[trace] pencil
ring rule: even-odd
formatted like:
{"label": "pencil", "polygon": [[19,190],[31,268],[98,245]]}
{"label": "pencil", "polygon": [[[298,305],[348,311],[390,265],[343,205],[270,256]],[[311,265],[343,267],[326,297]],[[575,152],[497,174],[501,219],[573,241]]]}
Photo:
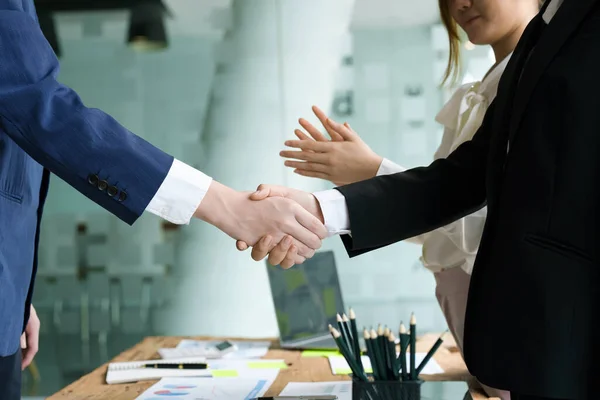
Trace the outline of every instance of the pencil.
{"label": "pencil", "polygon": [[[387,326],[385,326],[383,336],[383,346],[382,348],[384,356],[384,360],[386,365],[387,376],[389,380],[393,379],[393,375],[392,358],[390,357],[390,353],[388,350],[388,344],[389,338],[391,331]],[[395,359],[395,355],[393,358]]]}
{"label": "pencil", "polygon": [[443,342],[443,338],[446,333],[448,333],[448,329],[447,331],[443,332],[429,351],[421,362],[417,368],[416,373],[417,377],[420,374],[423,369],[439,348]]}
{"label": "pencil", "polygon": [[336,329],[330,326],[330,331],[340,351],[346,360],[354,376],[364,381],[368,380],[365,374],[361,372],[358,368],[354,359],[350,355],[349,350],[342,338],[340,332]]}
{"label": "pencil", "polygon": [[364,367],[362,364],[361,352],[358,335],[357,328],[356,320],[356,316],[353,309],[351,307],[349,310],[350,318],[350,322],[352,333],[352,337],[353,341],[352,344],[354,348],[354,354],[357,362],[364,372]]}
{"label": "pencil", "polygon": [[348,339],[346,336],[345,331],[343,325],[343,321],[341,315],[338,313],[336,316],[337,323],[338,327],[338,330],[341,334],[342,339],[348,347],[349,343]]}
{"label": "pencil", "polygon": [[382,341],[375,330],[373,328],[370,332],[371,337],[374,356],[376,361],[379,372],[380,377],[381,381],[386,379],[386,373],[384,353],[381,351],[383,350],[381,346]]}
{"label": "pencil", "polygon": [[399,331],[400,347],[400,353],[399,357],[402,373],[402,379],[404,380],[408,378],[408,375],[406,359],[407,348],[409,343],[410,337],[406,332],[406,328],[402,322],[401,323]]}
{"label": "pencil", "polygon": [[356,351],[353,344],[353,337],[350,330],[349,324],[349,320],[345,312],[342,316],[342,324],[344,329],[344,333],[346,336],[347,345],[352,352],[356,359]]}
{"label": "pencil", "polygon": [[393,379],[398,380],[399,378],[399,370],[396,358],[396,346],[395,341],[396,339],[393,333],[390,333],[388,339],[388,351],[390,362],[391,374]]}
{"label": "pencil", "polygon": [[380,344],[380,348],[384,340],[384,329],[381,324],[379,324],[376,332],[377,334],[378,339],[377,339]]}
{"label": "pencil", "polygon": [[417,380],[416,367],[416,360],[415,362],[416,354],[416,318],[413,311],[411,316],[410,323],[410,376],[411,380]]}
{"label": "pencil", "polygon": [[385,331],[384,327],[380,324],[378,324],[377,332],[377,342],[378,350],[379,354],[378,354],[381,367],[383,376],[384,374],[384,379],[388,379],[387,356],[387,352],[385,350],[387,343],[387,339],[384,335]]}
{"label": "pencil", "polygon": [[365,341],[365,345],[367,349],[367,354],[369,358],[371,366],[373,378],[376,380],[380,380],[379,370],[377,365],[377,361],[374,354],[373,344],[370,335],[369,331],[365,328],[363,331],[363,336]]}

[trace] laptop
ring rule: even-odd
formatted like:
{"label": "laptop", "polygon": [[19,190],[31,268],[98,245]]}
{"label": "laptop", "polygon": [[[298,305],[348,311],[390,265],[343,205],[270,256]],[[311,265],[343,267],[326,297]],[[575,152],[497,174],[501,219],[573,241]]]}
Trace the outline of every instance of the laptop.
{"label": "laptop", "polygon": [[267,264],[268,274],[279,331],[281,348],[292,349],[328,349],[337,350],[337,346],[329,331],[329,324],[337,328],[336,314],[345,312],[333,251],[317,252],[313,257],[302,264],[287,270]]}

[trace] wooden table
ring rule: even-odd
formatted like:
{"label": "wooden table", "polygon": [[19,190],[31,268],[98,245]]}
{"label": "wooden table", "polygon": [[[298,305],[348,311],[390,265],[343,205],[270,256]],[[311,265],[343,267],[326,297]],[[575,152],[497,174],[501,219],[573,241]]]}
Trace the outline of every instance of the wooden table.
{"label": "wooden table", "polygon": [[[106,385],[105,380],[107,365],[105,364],[51,396],[46,400],[106,400],[133,400],[157,381],[146,381],[128,384]],[[328,360],[323,357],[301,357],[301,352],[278,349],[275,343],[264,358],[269,359],[283,359],[290,367],[281,370],[276,380],[270,388],[266,395],[278,395],[289,382],[335,381],[342,380],[350,380],[347,376],[332,375]],[[434,357],[446,373],[437,375],[421,375],[425,381],[465,381],[469,384],[471,396],[476,400],[489,399],[476,386],[468,372],[460,354],[453,343],[447,339],[438,351]],[[183,339],[190,339],[189,337],[148,337],[135,346],[114,358],[111,362],[143,360],[160,358],[157,351],[161,347],[174,347]],[[426,335],[418,339],[416,350],[426,352],[436,340],[439,335]],[[196,337],[191,339],[206,340],[214,340],[214,337]],[[271,339],[252,339],[256,340],[273,340]],[[244,340],[240,339],[229,338],[231,340]]]}

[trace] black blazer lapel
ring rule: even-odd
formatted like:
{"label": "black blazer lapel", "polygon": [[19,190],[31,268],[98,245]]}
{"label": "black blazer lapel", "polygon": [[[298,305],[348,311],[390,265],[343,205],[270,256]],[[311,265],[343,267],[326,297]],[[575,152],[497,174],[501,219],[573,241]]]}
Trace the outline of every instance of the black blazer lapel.
{"label": "black blazer lapel", "polygon": [[545,29],[538,42],[527,64],[524,69],[515,94],[509,132],[509,141],[513,140],[531,96],[540,78],[548,66],[568,39],[575,31],[597,0],[565,0],[557,13]]}
{"label": "black blazer lapel", "polygon": [[519,79],[518,73],[520,74],[526,59],[532,47],[539,25],[543,23],[542,16],[548,7],[552,0],[546,0],[537,16],[532,19],[524,31],[521,38],[518,43],[500,79],[496,99],[496,112],[503,120],[512,107],[512,101]]}
{"label": "black blazer lapel", "polygon": [[[510,112],[515,91],[519,80],[519,76],[532,45],[533,40],[539,24],[542,23],[540,14],[545,10],[545,6],[542,12],[531,21],[523,33],[521,40],[518,43],[499,82],[498,91],[496,98],[496,115],[500,116],[499,121],[502,121]],[[497,130],[502,127],[496,126]]]}
{"label": "black blazer lapel", "polygon": [[507,152],[507,144],[509,133],[510,119],[514,101],[514,97],[523,67],[532,48],[539,34],[539,30],[544,23],[541,16],[550,2],[548,0],[539,14],[532,19],[523,33],[499,82],[497,95],[495,101],[493,132],[490,144],[487,179],[488,197],[488,210],[493,209],[493,204],[498,194],[499,187],[495,184],[502,173]]}

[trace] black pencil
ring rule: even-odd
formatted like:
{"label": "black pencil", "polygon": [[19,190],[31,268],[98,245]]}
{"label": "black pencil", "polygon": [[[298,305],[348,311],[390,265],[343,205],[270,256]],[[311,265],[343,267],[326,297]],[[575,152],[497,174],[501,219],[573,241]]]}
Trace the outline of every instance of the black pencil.
{"label": "black pencil", "polygon": [[376,331],[373,328],[370,332],[374,356],[377,364],[378,369],[380,373],[380,379],[385,381],[386,377],[386,373],[384,353],[383,354],[381,345],[382,339],[378,336]]}
{"label": "black pencil", "polygon": [[367,355],[369,359],[371,366],[372,373],[374,380],[380,380],[379,370],[377,365],[377,361],[374,354],[373,344],[370,335],[369,331],[365,328],[363,331],[363,337],[365,341],[365,345],[367,350]]}
{"label": "black pencil", "polygon": [[402,374],[402,379],[404,380],[408,379],[408,375],[406,357],[407,349],[410,339],[410,335],[407,334],[406,328],[403,323],[401,323],[399,331],[400,349],[400,353],[399,357]]}
{"label": "black pencil", "polygon": [[377,334],[379,345],[381,349],[382,344],[384,340],[384,329],[381,324],[379,324],[376,332]]}
{"label": "black pencil", "polygon": [[341,315],[338,313],[336,316],[337,323],[338,327],[338,330],[341,334],[342,339],[348,347],[350,345],[350,341],[349,343],[347,336],[346,338],[346,333],[343,326],[343,321]]}
{"label": "black pencil", "polygon": [[350,323],[349,319],[346,315],[345,312],[342,316],[342,325],[344,329],[344,333],[346,336],[347,345],[352,352],[356,359],[355,355],[356,351],[353,344],[353,337],[350,328]]}
{"label": "black pencil", "polygon": [[417,368],[416,373],[417,377],[420,374],[423,369],[439,348],[443,342],[443,336],[449,331],[444,331],[446,332],[442,333],[435,343],[426,355]]}
{"label": "black pencil", "polygon": [[413,312],[410,321],[410,376],[411,380],[417,380],[416,367],[416,359],[415,361],[416,355],[416,318]]}
{"label": "black pencil", "polygon": [[378,326],[377,333],[378,339],[377,339],[379,351],[380,359],[385,379],[389,379],[389,373],[387,359],[387,350],[386,352],[387,344],[387,338],[385,335],[385,329],[380,323]]}
{"label": "black pencil", "polygon": [[389,339],[391,331],[387,326],[384,328],[383,339],[383,346],[382,348],[384,352],[387,374],[388,379],[393,379],[393,368],[392,364],[395,360],[395,354],[394,357],[390,357],[389,346]]}
{"label": "black pencil", "polygon": [[340,351],[344,357],[350,368],[354,376],[359,379],[364,381],[368,380],[365,374],[359,370],[358,366],[355,361],[351,355],[349,350],[341,336],[340,332],[331,326],[330,327],[330,331]]}
{"label": "black pencil", "polygon": [[396,345],[395,341],[396,339],[394,334],[390,332],[388,339],[388,351],[390,362],[391,374],[393,379],[398,380],[399,378],[399,370],[396,358]]}
{"label": "black pencil", "polygon": [[352,337],[353,341],[352,343],[354,350],[354,355],[359,365],[364,372],[364,367],[362,363],[361,352],[358,335],[356,320],[356,316],[352,308],[349,309],[350,319],[350,324],[352,332]]}

